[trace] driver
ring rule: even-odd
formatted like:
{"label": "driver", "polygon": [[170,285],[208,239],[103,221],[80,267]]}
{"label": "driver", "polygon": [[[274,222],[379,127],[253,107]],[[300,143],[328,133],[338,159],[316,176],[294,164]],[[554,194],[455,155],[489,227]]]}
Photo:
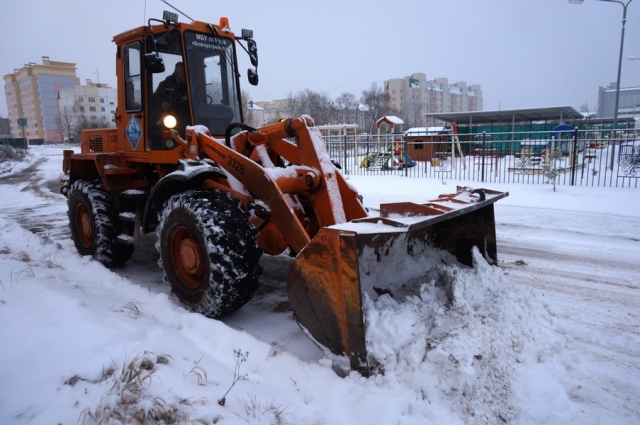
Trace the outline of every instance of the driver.
{"label": "driver", "polygon": [[153,101],[155,109],[160,112],[160,121],[165,116],[171,114],[177,119],[177,129],[183,130],[189,123],[190,117],[186,83],[184,62],[177,62],[174,69],[174,72],[159,84],[153,96]]}

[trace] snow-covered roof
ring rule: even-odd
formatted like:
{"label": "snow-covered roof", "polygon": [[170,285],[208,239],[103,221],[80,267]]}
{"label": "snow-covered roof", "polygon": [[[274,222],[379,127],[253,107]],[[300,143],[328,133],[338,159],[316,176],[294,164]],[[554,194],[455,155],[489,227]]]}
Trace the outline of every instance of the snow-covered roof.
{"label": "snow-covered roof", "polygon": [[353,129],[357,129],[359,125],[355,124],[350,124],[342,123],[340,124],[332,124],[322,125],[316,126],[321,130],[336,130]]}
{"label": "snow-covered roof", "polygon": [[404,121],[398,117],[396,116],[383,116],[383,117],[379,119],[376,123],[376,125],[379,129],[381,123],[384,122],[388,122],[386,123],[393,125],[391,126],[398,125],[403,125]]}
{"label": "snow-covered roof", "polygon": [[412,136],[429,135],[450,134],[451,130],[441,126],[439,127],[414,127],[409,129],[404,132],[405,136]]}

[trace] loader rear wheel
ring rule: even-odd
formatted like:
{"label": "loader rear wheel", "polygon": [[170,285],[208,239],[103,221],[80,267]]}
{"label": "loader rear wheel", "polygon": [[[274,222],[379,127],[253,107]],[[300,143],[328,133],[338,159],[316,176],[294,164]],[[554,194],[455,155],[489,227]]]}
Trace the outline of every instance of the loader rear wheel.
{"label": "loader rear wheel", "polygon": [[68,207],[69,224],[73,240],[79,255],[90,255],[107,267],[114,267],[122,264],[129,260],[134,251],[134,246],[116,241],[119,229],[117,216],[112,207],[111,196],[104,189],[100,181],[95,179],[78,180],[69,188]]}
{"label": "loader rear wheel", "polygon": [[168,201],[159,216],[157,247],[159,251],[166,281],[170,283],[173,293],[192,311],[214,318],[236,311],[250,300],[258,287],[258,279],[262,271],[259,261],[263,251],[256,245],[257,230],[253,228],[249,220],[249,213],[240,209],[238,201],[233,200],[225,193],[213,190],[192,190],[172,196]]}

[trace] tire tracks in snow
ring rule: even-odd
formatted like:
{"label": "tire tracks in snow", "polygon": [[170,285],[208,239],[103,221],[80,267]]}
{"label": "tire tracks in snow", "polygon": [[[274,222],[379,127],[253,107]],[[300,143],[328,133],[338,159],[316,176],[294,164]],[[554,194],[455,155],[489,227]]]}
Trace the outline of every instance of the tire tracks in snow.
{"label": "tire tracks in snow", "polygon": [[[571,251],[564,246],[555,246],[542,238],[535,237],[527,232],[536,233],[535,229],[526,230],[521,227],[518,239],[511,237],[498,239],[499,266],[514,284],[532,289],[548,305],[556,319],[557,326],[567,339],[567,347],[603,365],[603,370],[613,366],[640,376],[637,366],[637,348],[640,343],[640,314],[637,309],[640,304],[640,279],[634,279],[628,271],[638,269],[637,260],[640,256],[640,244],[630,242],[624,243],[617,256],[599,250],[604,246],[616,246],[620,241],[617,235],[593,237],[589,234],[575,240]],[[564,238],[560,231],[558,239]],[[589,307],[585,311],[585,301]]]}

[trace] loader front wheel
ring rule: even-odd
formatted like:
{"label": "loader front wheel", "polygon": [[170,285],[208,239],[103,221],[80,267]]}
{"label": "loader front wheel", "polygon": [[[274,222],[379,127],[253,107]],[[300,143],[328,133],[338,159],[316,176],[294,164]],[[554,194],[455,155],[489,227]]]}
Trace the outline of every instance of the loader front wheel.
{"label": "loader front wheel", "polygon": [[257,230],[253,228],[249,220],[249,213],[240,209],[238,201],[233,200],[225,193],[213,190],[192,190],[172,196],[168,201],[159,216],[157,247],[159,251],[166,281],[170,283],[173,293],[192,311],[214,318],[236,311],[250,300],[258,287],[258,279],[262,270],[258,262],[263,252],[256,245]]}
{"label": "loader front wheel", "polygon": [[129,260],[134,251],[134,245],[120,243],[116,238],[118,234],[118,220],[115,212],[113,211],[111,197],[104,189],[100,181],[96,179],[76,180],[71,186],[68,193],[68,212],[71,234],[77,250],[80,255],[90,255],[107,267],[114,267],[122,264]]}

